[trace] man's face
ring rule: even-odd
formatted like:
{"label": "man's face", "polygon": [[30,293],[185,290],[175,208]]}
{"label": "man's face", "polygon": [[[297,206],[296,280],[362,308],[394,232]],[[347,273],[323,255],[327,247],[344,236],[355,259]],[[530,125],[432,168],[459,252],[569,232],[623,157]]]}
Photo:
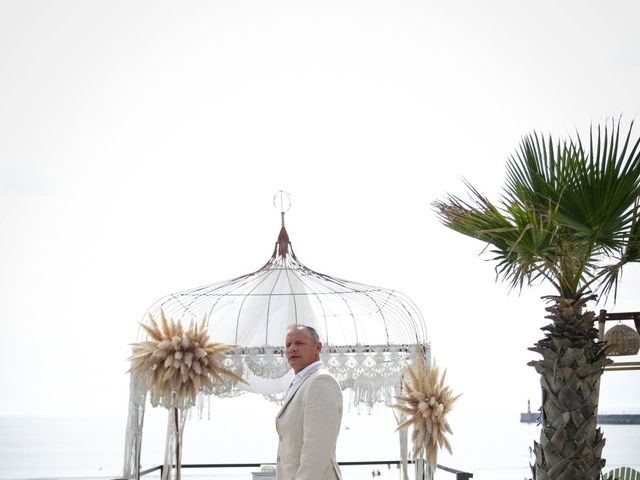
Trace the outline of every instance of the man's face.
{"label": "man's face", "polygon": [[290,365],[296,373],[312,363],[319,360],[319,356],[322,346],[321,342],[315,342],[308,331],[304,329],[293,329],[286,335],[286,355]]}

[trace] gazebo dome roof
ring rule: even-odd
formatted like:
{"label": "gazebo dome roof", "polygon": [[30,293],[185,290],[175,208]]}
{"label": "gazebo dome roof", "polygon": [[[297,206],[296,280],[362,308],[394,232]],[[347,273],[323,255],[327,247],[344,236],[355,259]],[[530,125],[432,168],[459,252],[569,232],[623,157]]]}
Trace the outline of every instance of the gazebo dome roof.
{"label": "gazebo dome roof", "polygon": [[154,317],[159,317],[161,309],[167,317],[184,322],[205,318],[209,336],[213,341],[234,344],[238,346],[225,360],[227,366],[249,381],[249,387],[241,385],[220,386],[217,395],[241,394],[240,389],[276,396],[287,387],[292,375],[283,353],[283,343],[289,326],[295,324],[309,325],[317,330],[323,344],[322,358],[325,365],[339,380],[343,388],[351,387],[359,393],[354,401],[370,403],[383,399],[390,400],[405,367],[407,358],[415,356],[415,344],[421,344],[427,356],[429,352],[425,323],[418,309],[409,298],[397,291],[333,277],[310,269],[300,262],[294,252],[285,226],[283,212],[282,225],[271,256],[264,266],[254,272],[224,281],[167,295],[155,302],[148,311]]}

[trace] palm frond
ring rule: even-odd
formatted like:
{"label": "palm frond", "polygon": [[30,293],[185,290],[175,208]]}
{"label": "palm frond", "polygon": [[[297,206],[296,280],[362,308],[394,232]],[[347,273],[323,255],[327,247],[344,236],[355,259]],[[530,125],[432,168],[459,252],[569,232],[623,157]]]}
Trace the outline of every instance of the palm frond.
{"label": "palm frond", "polygon": [[543,277],[554,283],[559,275],[554,270],[556,251],[555,239],[557,234],[557,229],[554,221],[556,210],[554,205],[550,205],[546,211],[542,212],[538,209],[531,208],[528,204],[517,202],[498,208],[472,186],[467,183],[471,198],[471,203],[450,195],[445,202],[434,202],[435,209],[442,223],[459,232],[488,243],[494,247],[489,250],[493,255],[492,260],[496,261],[496,276],[508,282],[512,288],[521,288]]}
{"label": "palm frond", "polygon": [[640,186],[640,138],[632,140],[633,121],[624,136],[619,122],[613,121],[590,131],[589,142],[586,148],[580,137],[559,141],[535,132],[523,138],[518,151],[507,161],[506,186],[497,206],[466,181],[470,201],[451,195],[433,204],[438,217],[447,227],[491,245],[492,260],[496,262],[496,276],[508,282],[511,288],[520,288],[544,280],[549,280],[561,294],[569,297],[596,284],[605,296],[613,289],[615,293],[622,266],[640,258],[638,234]]}

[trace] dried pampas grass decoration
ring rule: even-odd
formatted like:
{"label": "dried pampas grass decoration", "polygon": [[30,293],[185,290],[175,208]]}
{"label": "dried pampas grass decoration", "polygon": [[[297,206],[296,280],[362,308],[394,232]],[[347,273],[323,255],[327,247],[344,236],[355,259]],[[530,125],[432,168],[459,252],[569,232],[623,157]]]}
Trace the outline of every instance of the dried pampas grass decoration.
{"label": "dried pampas grass decoration", "polygon": [[186,330],[179,321],[168,320],[161,309],[160,316],[160,326],[149,313],[149,324],[139,323],[151,339],[133,344],[135,353],[128,359],[132,362],[130,373],[149,375],[149,389],[151,393],[151,402],[154,407],[160,404],[168,408],[188,408],[195,405],[197,393],[212,394],[215,381],[225,383],[230,380],[246,383],[241,377],[221,365],[219,356],[235,347],[235,345],[211,342],[205,327],[205,318],[197,325],[192,321]]}
{"label": "dried pampas grass decoration", "polygon": [[454,396],[450,388],[444,384],[446,370],[440,377],[439,369],[434,362],[428,372],[424,356],[421,347],[417,346],[416,361],[414,367],[408,367],[407,374],[403,380],[403,394],[395,397],[398,402],[390,406],[408,415],[409,419],[399,425],[396,431],[413,425],[412,439],[414,460],[420,458],[426,453],[426,460],[431,471],[435,470],[437,463],[437,454],[439,449],[443,447],[452,453],[451,445],[446,437],[447,433],[453,434],[447,421],[446,416],[460,395]]}

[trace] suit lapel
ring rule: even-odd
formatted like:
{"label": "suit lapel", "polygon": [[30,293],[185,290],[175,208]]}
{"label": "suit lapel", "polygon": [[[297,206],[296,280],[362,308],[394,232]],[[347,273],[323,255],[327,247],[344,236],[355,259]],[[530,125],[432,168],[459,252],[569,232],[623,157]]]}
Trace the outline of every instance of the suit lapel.
{"label": "suit lapel", "polygon": [[310,376],[314,373],[319,369],[321,365],[317,365],[308,371],[302,379],[295,385],[290,393],[285,400],[281,408],[276,417],[276,419],[279,418],[288,404],[295,395],[298,390]]}

